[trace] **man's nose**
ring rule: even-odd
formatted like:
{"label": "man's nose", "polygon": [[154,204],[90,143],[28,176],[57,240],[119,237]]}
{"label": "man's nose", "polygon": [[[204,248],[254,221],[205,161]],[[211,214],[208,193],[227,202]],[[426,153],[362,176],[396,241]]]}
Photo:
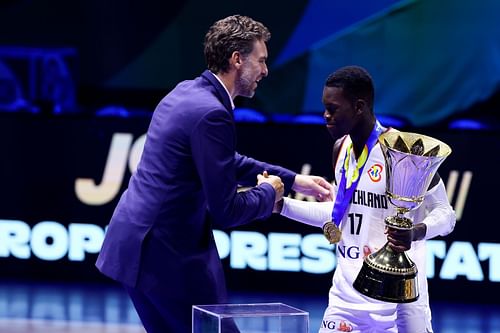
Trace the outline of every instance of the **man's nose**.
{"label": "man's nose", "polygon": [[267,77],[268,75],[268,69],[267,65],[264,65],[263,69],[262,74],[263,77]]}

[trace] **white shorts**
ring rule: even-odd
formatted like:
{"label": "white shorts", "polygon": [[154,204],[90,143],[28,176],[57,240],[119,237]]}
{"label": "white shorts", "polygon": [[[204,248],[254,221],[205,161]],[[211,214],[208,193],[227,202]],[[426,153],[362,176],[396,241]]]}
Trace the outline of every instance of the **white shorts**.
{"label": "white shorts", "polygon": [[376,313],[368,310],[347,309],[339,307],[333,307],[329,306],[326,310],[320,326],[319,333],[345,332],[360,333],[380,333],[384,332],[399,333],[432,333],[432,326],[430,320],[430,311],[425,305],[414,303],[397,304],[397,315],[392,309],[382,310],[378,309]]}
{"label": "white shorts", "polygon": [[375,313],[365,310],[345,309],[338,307],[333,307],[329,306],[326,310],[318,333],[346,332],[359,333],[387,333],[385,332],[397,333],[396,320],[396,315],[394,309],[389,309],[382,311],[379,310]]}
{"label": "white shorts", "polygon": [[412,303],[406,303],[398,304],[397,309],[397,315],[396,322],[398,329],[398,333],[432,333],[431,316],[430,308],[424,303],[423,303],[419,301]]}

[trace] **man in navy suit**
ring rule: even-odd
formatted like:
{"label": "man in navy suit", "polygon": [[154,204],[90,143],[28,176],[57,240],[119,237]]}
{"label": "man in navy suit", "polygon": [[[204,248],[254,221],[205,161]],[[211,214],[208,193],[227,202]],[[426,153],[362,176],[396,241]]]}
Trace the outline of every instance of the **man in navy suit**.
{"label": "man in navy suit", "polygon": [[[331,199],[331,185],[321,177],[300,175],[284,168],[255,160],[235,152],[236,133],[233,115],[233,99],[237,96],[252,97],[260,80],[268,74],[266,42],[271,38],[268,29],[262,24],[244,16],[234,15],[216,22],[206,34],[204,49],[208,69],[195,79],[179,83],[158,105],[152,117],[141,160],[114,212],[96,265],[102,273],[124,284],[148,333],[191,332],[192,305],[222,303],[227,302],[224,275],[213,234],[213,228],[226,229],[270,216],[275,202],[292,190],[324,200]],[[247,191],[237,191],[239,185],[253,187]],[[206,218],[207,211],[211,219]]]}

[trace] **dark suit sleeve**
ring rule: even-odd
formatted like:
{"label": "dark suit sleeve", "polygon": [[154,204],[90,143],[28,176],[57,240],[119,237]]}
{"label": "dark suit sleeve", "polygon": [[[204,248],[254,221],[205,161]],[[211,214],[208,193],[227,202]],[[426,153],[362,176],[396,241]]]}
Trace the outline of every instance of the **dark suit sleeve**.
{"label": "dark suit sleeve", "polygon": [[[244,192],[237,192],[237,166],[235,156],[235,128],[229,112],[222,110],[216,110],[207,113],[194,127],[191,137],[192,154],[204,193],[208,203],[208,207],[214,226],[218,228],[227,228],[243,224],[253,220],[266,218],[271,215],[274,203],[275,193],[271,185],[263,184]],[[253,182],[256,183],[256,174]]]}
{"label": "dark suit sleeve", "polygon": [[285,197],[291,190],[295,179],[296,173],[280,166],[270,164],[256,160],[238,153],[235,153],[235,157],[237,173],[238,184],[245,186],[255,186],[257,174],[261,174],[266,170],[271,175],[276,175],[280,177],[285,187]]}

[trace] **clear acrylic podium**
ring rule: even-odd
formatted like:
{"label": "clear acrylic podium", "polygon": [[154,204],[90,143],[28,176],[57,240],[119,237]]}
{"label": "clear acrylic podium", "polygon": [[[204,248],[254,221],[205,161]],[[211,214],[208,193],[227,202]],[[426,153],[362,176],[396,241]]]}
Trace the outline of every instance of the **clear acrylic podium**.
{"label": "clear acrylic podium", "polygon": [[282,303],[260,303],[258,304],[228,304],[206,305],[194,305],[192,309],[192,332],[195,333],[309,333],[309,313]]}

